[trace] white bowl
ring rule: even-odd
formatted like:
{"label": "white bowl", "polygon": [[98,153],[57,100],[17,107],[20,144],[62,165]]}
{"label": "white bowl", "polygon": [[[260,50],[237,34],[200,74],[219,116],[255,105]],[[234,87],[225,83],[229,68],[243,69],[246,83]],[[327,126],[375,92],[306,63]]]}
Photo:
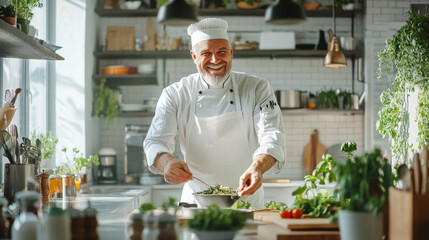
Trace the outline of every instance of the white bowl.
{"label": "white bowl", "polygon": [[152,64],[140,64],[138,67],[138,73],[143,74],[150,74],[154,72],[154,65]]}
{"label": "white bowl", "polygon": [[124,7],[125,9],[134,10],[139,8],[141,4],[141,1],[128,1],[124,2]]}

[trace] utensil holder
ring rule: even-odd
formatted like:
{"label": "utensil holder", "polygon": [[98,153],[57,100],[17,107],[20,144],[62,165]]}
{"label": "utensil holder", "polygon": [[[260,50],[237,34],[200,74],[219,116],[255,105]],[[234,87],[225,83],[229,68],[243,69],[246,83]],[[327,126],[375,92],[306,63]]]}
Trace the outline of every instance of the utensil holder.
{"label": "utensil holder", "polygon": [[391,187],[389,190],[389,240],[413,240],[426,239],[429,235],[429,194],[415,194],[411,192]]}
{"label": "utensil holder", "polygon": [[35,177],[34,172],[34,164],[12,164],[8,163],[4,165],[4,194],[10,203],[14,202],[15,194],[20,191],[24,190],[28,190],[28,180]]}

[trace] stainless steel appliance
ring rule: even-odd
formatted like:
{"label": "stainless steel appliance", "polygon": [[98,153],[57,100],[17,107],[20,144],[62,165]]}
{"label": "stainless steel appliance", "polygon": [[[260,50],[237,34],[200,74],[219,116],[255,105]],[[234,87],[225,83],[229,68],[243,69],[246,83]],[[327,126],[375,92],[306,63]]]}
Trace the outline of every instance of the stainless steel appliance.
{"label": "stainless steel appliance", "polygon": [[118,182],[117,175],[116,153],[115,149],[110,148],[104,148],[99,151],[99,158],[100,164],[95,169],[94,167],[95,172],[94,177],[95,182],[99,183],[100,184],[115,184]]}
{"label": "stainless steel appliance", "polygon": [[125,136],[124,165],[125,183],[139,183],[145,185],[150,185],[164,183],[163,175],[157,175],[152,173],[148,168],[146,157],[143,147],[143,142],[147,134],[148,128],[149,130],[149,125],[143,125],[127,124],[125,127]]}
{"label": "stainless steel appliance", "polygon": [[308,96],[305,91],[293,90],[278,90],[280,91],[276,91],[276,95],[280,108],[301,108],[305,107],[307,102]]}

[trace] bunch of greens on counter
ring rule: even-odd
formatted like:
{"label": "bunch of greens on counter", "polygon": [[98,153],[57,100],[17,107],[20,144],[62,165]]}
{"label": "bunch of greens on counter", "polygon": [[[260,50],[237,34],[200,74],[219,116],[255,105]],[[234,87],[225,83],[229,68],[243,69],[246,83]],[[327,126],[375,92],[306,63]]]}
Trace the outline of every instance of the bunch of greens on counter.
{"label": "bunch of greens on counter", "polygon": [[218,230],[226,230],[224,231],[233,230],[237,230],[243,227],[245,223],[245,219],[243,215],[237,211],[230,209],[221,209],[216,205],[212,205],[208,207],[208,208],[194,214],[194,218],[187,221],[187,226],[192,229],[199,230],[209,231]]}
{"label": "bunch of greens on counter", "polygon": [[318,189],[316,195],[312,198],[306,198],[302,196],[297,196],[293,205],[294,209],[295,208],[301,209],[304,214],[308,214],[309,217],[325,217],[330,216],[333,210],[333,207],[339,207],[340,203],[331,193],[324,189]]}
{"label": "bunch of greens on counter", "polygon": [[230,187],[224,186],[220,184],[216,184],[214,188],[210,188],[202,191],[201,192],[197,192],[197,194],[207,194],[214,195],[231,194],[237,194],[237,192],[233,189]]}
{"label": "bunch of greens on counter", "polygon": [[287,210],[288,208],[287,204],[283,202],[269,201],[267,201],[264,205],[266,208],[271,209],[277,211]]}
{"label": "bunch of greens on counter", "polygon": [[153,203],[144,203],[139,207],[139,211],[143,214],[145,214],[145,213],[153,210],[157,208],[156,207]]}
{"label": "bunch of greens on counter", "polygon": [[234,209],[249,209],[251,207],[251,203],[247,201],[243,201],[240,199],[239,199],[229,208]]}

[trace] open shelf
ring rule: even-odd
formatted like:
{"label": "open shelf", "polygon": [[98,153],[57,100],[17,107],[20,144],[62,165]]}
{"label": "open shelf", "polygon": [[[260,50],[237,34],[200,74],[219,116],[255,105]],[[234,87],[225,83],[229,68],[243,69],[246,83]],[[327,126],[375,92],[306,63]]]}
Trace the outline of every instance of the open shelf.
{"label": "open shelf", "polygon": [[53,51],[43,45],[33,38],[24,33],[11,25],[0,19],[0,57],[7,58],[33,59],[56,60],[64,60],[64,58],[57,54]]}
{"label": "open shelf", "polygon": [[95,80],[99,80],[104,78],[108,81],[105,82],[110,86],[129,85],[156,85],[157,83],[157,78],[156,74],[137,74],[111,75],[107,75],[101,74],[99,75],[94,75],[93,78]]}
{"label": "open shelf", "polygon": [[[135,10],[117,9],[104,9],[99,7],[94,10],[99,16],[104,17],[156,17],[157,15],[158,9],[150,9],[140,8]],[[203,9],[198,9],[198,16],[261,16],[261,17],[265,16],[265,9],[225,9],[221,10]],[[316,10],[314,11],[305,11],[307,17],[332,17],[332,10]],[[353,17],[357,13],[362,12],[362,10],[342,10],[340,11],[336,11],[336,17]]]}
{"label": "open shelf", "polygon": [[[259,57],[264,58],[274,58],[297,57],[323,57],[327,54],[327,50],[235,50],[234,53],[234,58],[255,58]],[[100,52],[102,51],[97,51],[93,53],[97,57],[101,59],[128,58],[191,58],[189,51],[108,51]],[[347,57],[353,57],[357,58],[363,56],[363,50],[349,51],[343,51],[344,55]]]}

